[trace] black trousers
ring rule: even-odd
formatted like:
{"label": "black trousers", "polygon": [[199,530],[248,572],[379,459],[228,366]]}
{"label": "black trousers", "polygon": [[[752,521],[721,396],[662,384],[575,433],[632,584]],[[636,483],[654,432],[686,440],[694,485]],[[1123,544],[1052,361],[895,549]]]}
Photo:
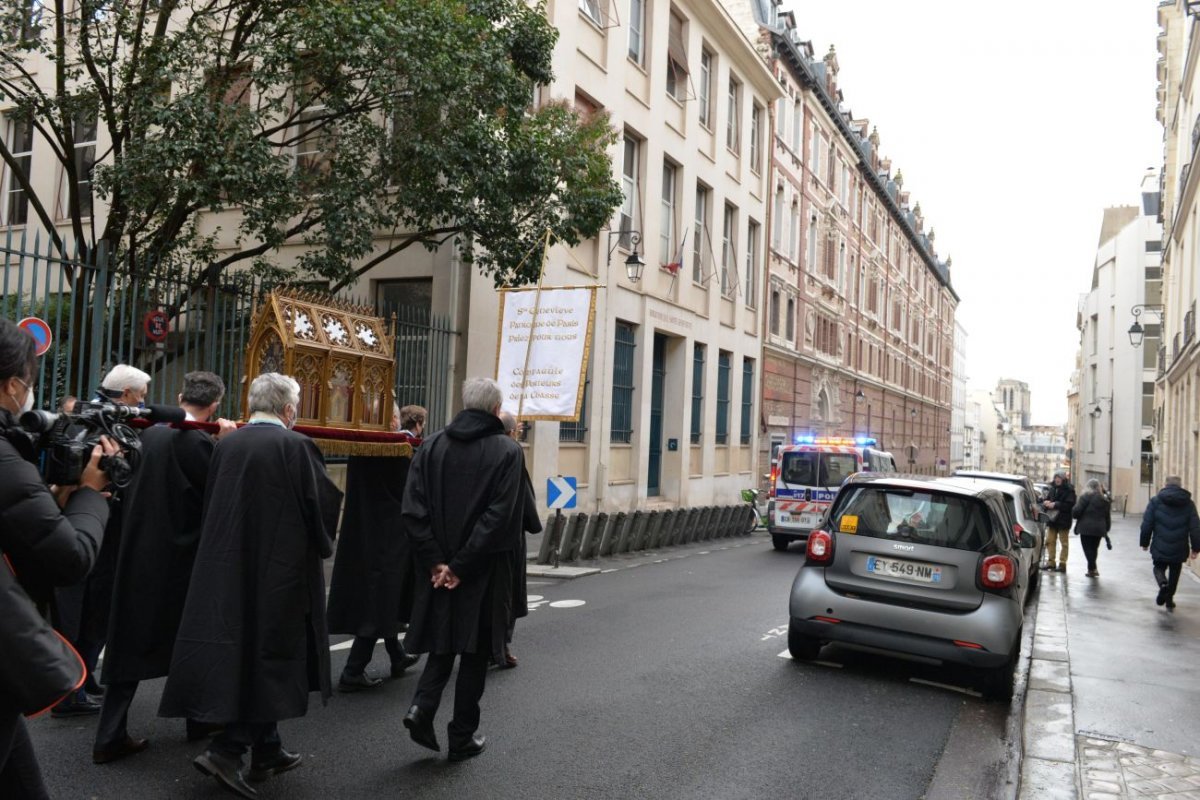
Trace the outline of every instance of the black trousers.
{"label": "black trousers", "polygon": [[[372,659],[377,641],[377,636],[355,636],[344,669],[344,674],[351,675],[361,675]],[[406,653],[397,635],[388,637],[383,637],[385,649],[393,664],[405,657]]]}
{"label": "black trousers", "polygon": [[1080,536],[1081,545],[1087,561],[1088,571],[1095,571],[1097,566],[1097,557],[1102,537],[1084,536]]}
{"label": "black trousers", "polygon": [[49,800],[49,795],[43,781],[36,755],[23,718],[19,713],[8,713],[0,717],[0,797],[10,800]]}
{"label": "black trousers", "polygon": [[[480,714],[479,702],[484,692],[488,661],[488,654],[472,653],[459,654],[459,669],[455,687],[454,714],[448,726],[449,745],[452,749],[466,745],[479,726]],[[444,655],[429,654],[412,702],[432,719],[439,708],[442,693],[450,678],[456,656],[452,654]]]}
{"label": "black trousers", "polygon": [[261,759],[268,759],[278,754],[281,749],[281,741],[276,722],[260,723],[232,722],[227,724],[223,730],[214,735],[208,749],[239,761],[249,749],[252,753],[252,763],[257,762]]}
{"label": "black trousers", "polygon": [[1165,602],[1172,602],[1182,571],[1183,563],[1153,560],[1153,569],[1156,581],[1161,588],[1165,588],[1164,598]]}
{"label": "black trousers", "polygon": [[[128,735],[127,724],[129,710],[139,685],[137,681],[130,682],[111,682],[106,685],[106,690],[97,726],[94,748],[98,750],[114,747],[124,740]],[[194,730],[206,732],[211,728],[207,725],[188,719],[187,724],[188,737],[192,739]]]}

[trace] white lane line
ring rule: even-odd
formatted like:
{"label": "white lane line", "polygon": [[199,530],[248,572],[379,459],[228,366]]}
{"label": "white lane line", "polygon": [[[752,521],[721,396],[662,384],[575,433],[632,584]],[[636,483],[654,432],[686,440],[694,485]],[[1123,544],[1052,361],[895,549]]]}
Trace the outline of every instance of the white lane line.
{"label": "white lane line", "polygon": [[560,609],[566,609],[579,607],[585,605],[587,601],[575,599],[569,600],[562,600],[549,603],[550,607]]}
{"label": "white lane line", "polygon": [[619,571],[619,568],[611,568],[607,569],[601,570],[601,574],[606,574],[614,572]]}
{"label": "white lane line", "polygon": [[[346,641],[332,645],[329,648],[331,652],[350,649],[353,646],[354,640],[353,638]],[[405,637],[403,633],[399,635],[399,639],[403,641]],[[376,640],[376,646],[384,641],[381,639]]]}

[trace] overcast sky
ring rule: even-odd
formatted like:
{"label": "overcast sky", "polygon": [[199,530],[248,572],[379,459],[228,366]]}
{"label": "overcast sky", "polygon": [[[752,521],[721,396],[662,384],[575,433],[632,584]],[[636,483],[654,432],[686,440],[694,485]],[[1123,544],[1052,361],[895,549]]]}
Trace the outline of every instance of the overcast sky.
{"label": "overcast sky", "polygon": [[1088,290],[1104,207],[1137,203],[1144,169],[1161,167],[1162,131],[1155,118],[1156,0],[1117,0],[1101,3],[1078,0],[1013,0],[987,4],[958,0],[820,0],[784,0],[795,13],[801,38],[811,40],[818,57],[836,45],[845,104],[856,118],[866,117],[880,130],[882,155],[903,172],[904,186],[921,205],[927,228],[935,228],[938,255],[953,257],[951,281],[961,300],[957,317],[967,330],[968,387],[991,389],[1001,377],[1026,381],[1031,385],[1034,424],[1058,424],[1066,422],[1066,394],[1078,344],[1075,316],[1078,296]]}

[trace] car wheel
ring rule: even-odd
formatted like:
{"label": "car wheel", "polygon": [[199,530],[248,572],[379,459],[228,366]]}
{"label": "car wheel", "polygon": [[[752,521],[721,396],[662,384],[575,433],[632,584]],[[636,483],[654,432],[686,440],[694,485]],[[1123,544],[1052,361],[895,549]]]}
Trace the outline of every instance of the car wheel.
{"label": "car wheel", "polygon": [[822,644],[820,640],[801,634],[789,625],[788,638],[788,649],[791,656],[794,660],[811,661],[818,657]]}
{"label": "car wheel", "polygon": [[1041,573],[1040,564],[1035,564],[1030,578],[1029,587],[1026,596],[1026,601],[1033,597],[1040,585],[1040,575]]}
{"label": "car wheel", "polygon": [[778,551],[786,551],[790,542],[788,537],[777,535],[772,535],[772,544],[774,549]]}
{"label": "car wheel", "polygon": [[1021,644],[1021,634],[1019,631],[1011,655],[1004,665],[982,671],[980,689],[985,700],[997,702],[1010,702],[1013,696],[1016,667],[1018,662]]}

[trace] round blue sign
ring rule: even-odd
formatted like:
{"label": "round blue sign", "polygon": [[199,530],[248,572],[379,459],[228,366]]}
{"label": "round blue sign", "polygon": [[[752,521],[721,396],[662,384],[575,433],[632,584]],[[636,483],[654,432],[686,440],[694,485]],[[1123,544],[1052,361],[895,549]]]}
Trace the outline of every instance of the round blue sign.
{"label": "round blue sign", "polygon": [[17,324],[28,333],[34,339],[36,346],[36,355],[40,357],[49,350],[53,339],[51,330],[47,323],[39,318],[33,317],[28,317],[22,320]]}

